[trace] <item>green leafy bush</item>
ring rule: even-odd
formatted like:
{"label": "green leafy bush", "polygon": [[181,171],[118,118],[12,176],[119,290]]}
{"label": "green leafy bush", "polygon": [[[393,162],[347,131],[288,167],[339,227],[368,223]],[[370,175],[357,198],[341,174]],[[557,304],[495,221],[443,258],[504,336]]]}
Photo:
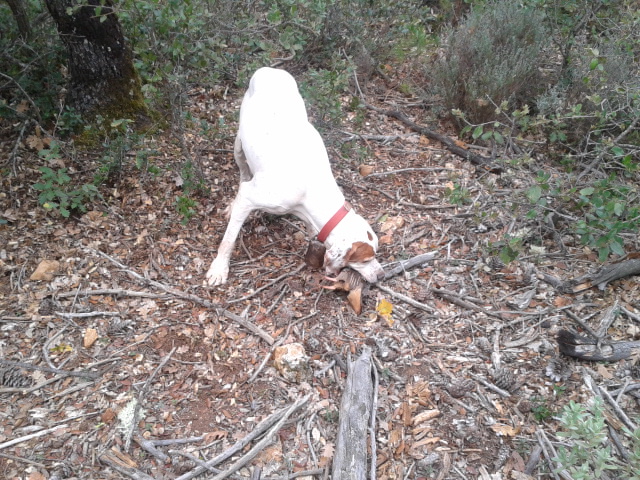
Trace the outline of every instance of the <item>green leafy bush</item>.
{"label": "green leafy bush", "polygon": [[549,39],[544,21],[544,14],[537,10],[521,7],[517,2],[497,1],[472,10],[460,24],[445,35],[442,55],[433,69],[434,87],[448,109],[459,109],[475,124],[495,119],[496,105],[508,102],[516,106],[530,101],[539,94],[540,76],[539,71],[541,55],[549,45]]}
{"label": "green leafy bush", "polygon": [[567,471],[574,480],[590,480],[596,478],[601,478],[606,471],[612,471],[608,475],[612,478],[623,478],[631,480],[640,480],[640,429],[634,432],[626,431],[631,441],[631,454],[626,462],[622,462],[615,456],[607,442],[607,426],[604,411],[603,400],[599,397],[595,397],[589,406],[570,401],[562,410],[559,420],[562,430],[557,435],[566,440],[558,449],[557,456],[553,459],[557,464],[556,472]]}

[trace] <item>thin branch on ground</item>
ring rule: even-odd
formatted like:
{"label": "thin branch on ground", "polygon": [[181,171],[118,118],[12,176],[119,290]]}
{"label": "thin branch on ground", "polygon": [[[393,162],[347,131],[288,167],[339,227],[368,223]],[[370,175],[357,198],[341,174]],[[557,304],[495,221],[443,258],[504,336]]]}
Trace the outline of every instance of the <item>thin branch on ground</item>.
{"label": "thin branch on ground", "polygon": [[195,295],[187,293],[151,279],[146,278],[122,264],[108,255],[100,251],[92,249],[87,249],[92,253],[100,255],[116,265],[131,276],[140,281],[160,289],[176,297],[202,305],[215,311],[218,315],[223,316],[235,322],[244,327],[267,342],[269,345],[273,345],[274,339],[266,332],[256,325],[233,313],[227,310],[220,308],[214,303]]}

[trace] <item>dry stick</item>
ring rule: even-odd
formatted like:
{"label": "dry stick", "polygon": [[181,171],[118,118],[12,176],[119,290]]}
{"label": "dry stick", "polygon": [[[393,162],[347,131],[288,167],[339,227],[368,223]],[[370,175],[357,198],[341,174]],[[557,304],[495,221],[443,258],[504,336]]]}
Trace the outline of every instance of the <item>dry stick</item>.
{"label": "dry stick", "polygon": [[376,431],[376,419],[378,398],[379,378],[376,366],[372,364],[373,388],[373,395],[371,404],[371,411],[369,427],[371,457],[370,472],[370,480],[376,480],[377,454]]}
{"label": "dry stick", "polygon": [[431,292],[461,307],[474,311],[506,321],[502,315],[498,313],[491,311],[469,302],[465,300],[455,293],[446,290],[434,288],[430,288]]}
{"label": "dry stick", "polygon": [[417,308],[431,313],[435,313],[436,309],[427,305],[417,301],[403,294],[394,291],[389,288],[379,284],[375,284],[375,287],[384,292],[399,300],[404,302]]}
{"label": "dry stick", "polygon": [[470,162],[474,165],[479,166],[488,171],[497,174],[502,173],[502,168],[491,163],[490,159],[474,154],[470,151],[461,147],[453,140],[447,136],[440,134],[418,124],[409,119],[404,113],[396,110],[387,110],[379,108],[369,104],[365,103],[366,108],[370,109],[383,114],[397,119],[419,133],[431,139],[442,143],[448,150]]}
{"label": "dry stick", "polygon": [[235,314],[227,310],[217,307],[214,303],[195,295],[190,294],[150,279],[144,277],[136,272],[129,269],[124,265],[103,252],[89,248],[90,252],[96,253],[110,261],[127,273],[137,279],[148,284],[158,288],[176,297],[202,305],[215,311],[219,315],[221,315],[243,326],[256,335],[260,337],[270,345],[274,344],[274,338],[254,324]]}
{"label": "dry stick", "polygon": [[169,298],[171,295],[154,293],[142,291],[117,289],[98,289],[94,290],[86,290],[75,292],[67,292],[54,294],[56,298],[74,297],[77,295],[87,296],[96,295],[109,295],[133,297],[154,298]]}
{"label": "dry stick", "polygon": [[212,480],[222,480],[231,475],[244,466],[269,444],[273,443],[276,434],[291,414],[307,402],[311,398],[311,393],[289,407],[282,417],[253,448],[234,463],[226,470],[215,476]]}
{"label": "dry stick", "polygon": [[367,178],[370,177],[391,175],[400,173],[411,172],[418,172],[447,171],[455,171],[451,168],[437,167],[415,167],[413,168],[406,168],[388,171],[382,172],[376,172],[366,175]]}
{"label": "dry stick", "polygon": [[108,457],[104,455],[99,457],[100,461],[122,474],[127,476],[135,480],[156,480],[152,477],[143,472],[131,467],[126,467],[118,464]]}
{"label": "dry stick", "polygon": [[[148,377],[136,398],[136,402],[132,421],[130,423],[130,427],[125,436],[125,441],[124,445],[125,451],[129,451],[130,444],[135,430],[138,424],[138,415],[140,414],[141,406],[141,401],[146,394],[149,386],[152,380],[169,360],[177,348],[178,347],[174,347],[162,360],[150,376]],[[154,454],[155,448],[147,451]],[[146,447],[141,442],[141,446]]]}
{"label": "dry stick", "polygon": [[605,398],[606,400],[612,407],[618,417],[631,431],[635,431],[638,427],[625,413],[618,404],[606,390],[602,387],[598,387],[599,392],[601,396]]}
{"label": "dry stick", "polygon": [[0,357],[0,364],[21,368],[29,370],[37,370],[57,374],[55,375],[67,376],[86,377],[94,379],[99,377],[101,375],[96,372],[91,372],[85,371],[79,372],[63,370],[58,369],[49,367],[42,366],[38,366],[21,362],[17,362],[6,360]]}
{"label": "dry stick", "polygon": [[88,318],[96,316],[118,316],[122,314],[120,312],[98,311],[79,313],[73,313],[57,312],[57,311],[53,313],[60,317],[68,319],[79,318]]}
{"label": "dry stick", "polygon": [[277,283],[283,279],[287,277],[295,274],[299,272],[307,266],[303,263],[292,271],[286,273],[276,278],[257,289],[252,293],[240,298],[230,300],[226,303],[235,303],[250,299],[256,295],[260,292],[268,288]]}
{"label": "dry stick", "polygon": [[[267,430],[287,413],[290,407],[288,407],[274,413],[262,421],[246,436],[239,440],[230,448],[221,454],[206,462],[206,466],[214,466],[226,460],[240,451],[247,445]],[[184,474],[176,479],[174,480],[189,480],[205,472],[207,469],[203,467],[198,467],[191,471]]]}
{"label": "dry stick", "polygon": [[134,441],[137,443],[146,451],[162,462],[165,463],[171,458],[155,447],[152,441],[145,439],[139,435],[135,435]]}
{"label": "dry stick", "polygon": [[421,254],[400,262],[397,266],[392,269],[385,272],[384,280],[387,280],[394,276],[404,272],[416,266],[420,266],[425,263],[433,260],[438,256],[439,252],[438,251],[434,251]]}
{"label": "dry stick", "polygon": [[0,450],[11,446],[17,444],[36,438],[43,436],[56,430],[62,428],[68,427],[68,424],[63,424],[54,427],[23,436],[0,444]]}

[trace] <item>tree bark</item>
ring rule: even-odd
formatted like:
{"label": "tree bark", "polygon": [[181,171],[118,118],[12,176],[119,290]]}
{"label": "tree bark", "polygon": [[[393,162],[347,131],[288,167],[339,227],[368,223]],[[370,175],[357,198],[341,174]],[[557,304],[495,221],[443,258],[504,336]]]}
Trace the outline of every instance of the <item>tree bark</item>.
{"label": "tree bark", "polygon": [[69,80],[66,97],[67,105],[87,119],[94,119],[98,114],[107,119],[127,118],[137,120],[146,112],[139,79],[133,64],[131,51],[125,41],[119,21],[114,11],[112,0],[88,0],[80,5],[76,0],[45,0],[48,9],[57,25],[58,32],[68,51],[68,62]]}
{"label": "tree bark", "polygon": [[21,36],[26,42],[30,37],[32,32],[30,23],[28,18],[23,0],[6,0],[16,21]]}
{"label": "tree bark", "polygon": [[[375,415],[373,403],[373,389],[371,351],[370,347],[365,347],[360,357],[354,362],[349,362],[349,371],[341,404],[339,424],[332,473],[332,480],[367,480],[367,438],[370,415]],[[376,460],[374,457],[371,461],[375,464]]]}

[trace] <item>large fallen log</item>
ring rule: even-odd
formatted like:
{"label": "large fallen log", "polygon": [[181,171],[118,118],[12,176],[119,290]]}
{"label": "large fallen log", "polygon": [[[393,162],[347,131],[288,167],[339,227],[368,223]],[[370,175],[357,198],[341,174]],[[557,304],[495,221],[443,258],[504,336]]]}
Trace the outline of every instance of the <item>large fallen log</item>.
{"label": "large fallen log", "polygon": [[[349,361],[349,370],[339,415],[339,425],[332,471],[332,480],[367,480],[367,444],[370,416],[375,413],[373,406],[373,395],[374,391],[372,373],[371,348],[365,347],[360,357],[354,362]],[[377,461],[373,457],[372,462]]]}

